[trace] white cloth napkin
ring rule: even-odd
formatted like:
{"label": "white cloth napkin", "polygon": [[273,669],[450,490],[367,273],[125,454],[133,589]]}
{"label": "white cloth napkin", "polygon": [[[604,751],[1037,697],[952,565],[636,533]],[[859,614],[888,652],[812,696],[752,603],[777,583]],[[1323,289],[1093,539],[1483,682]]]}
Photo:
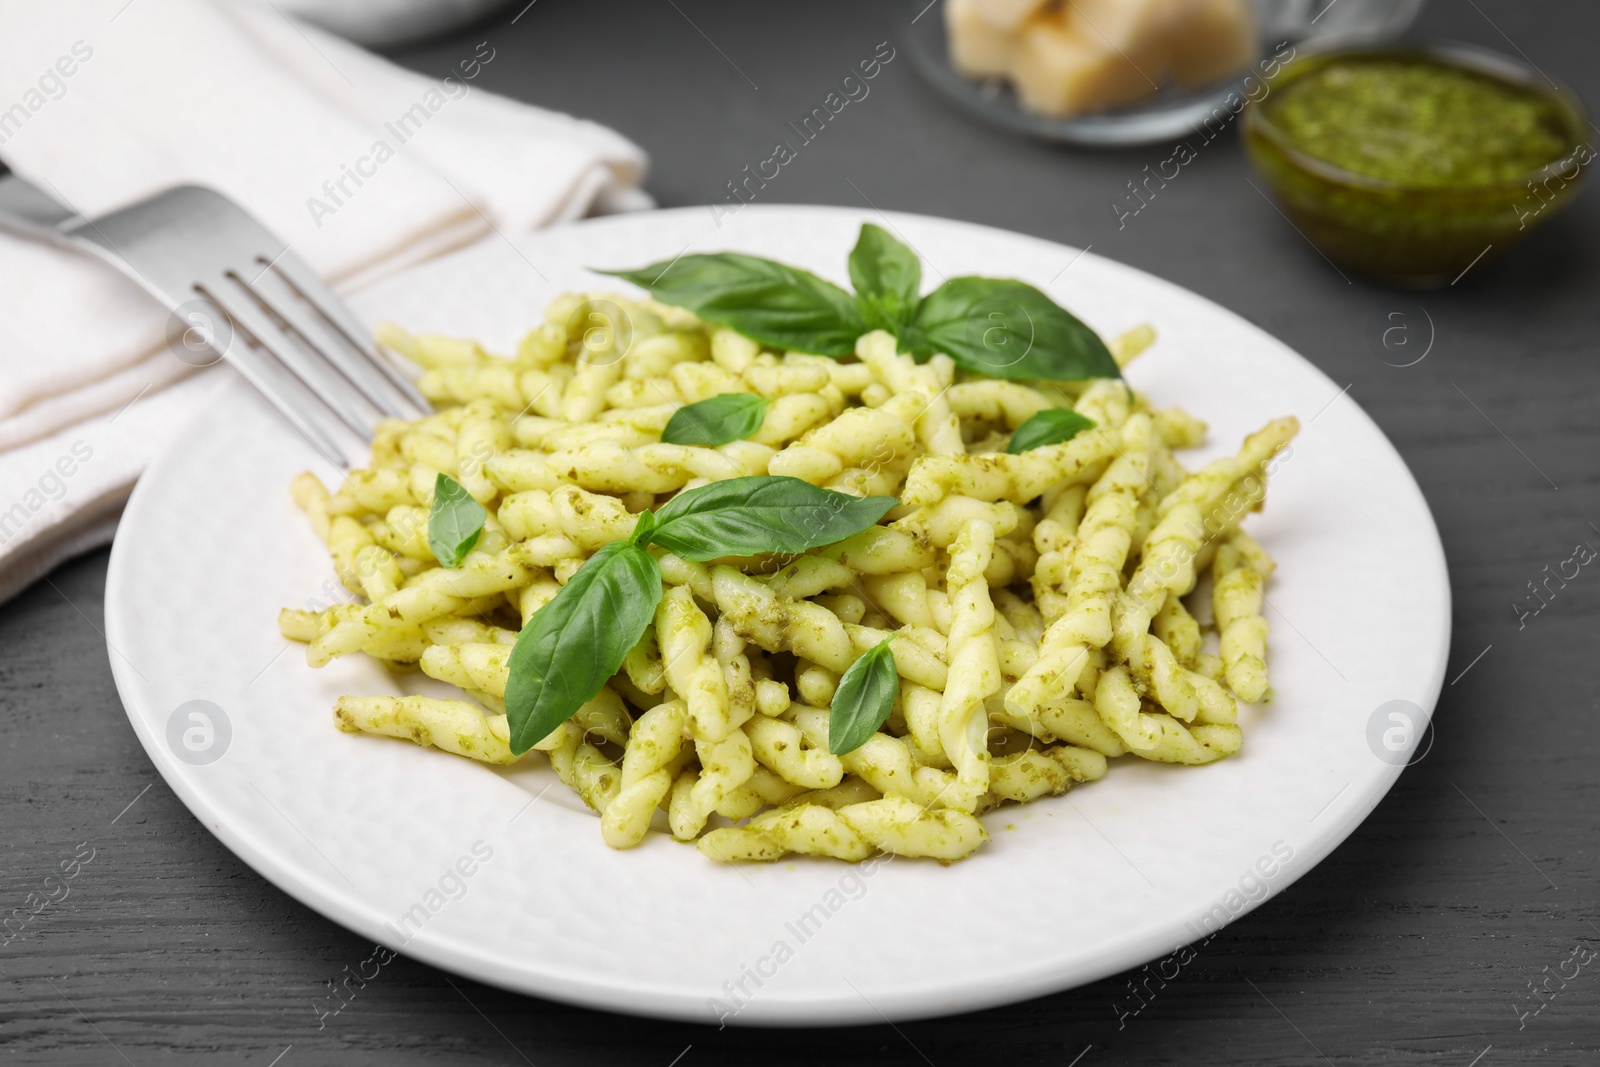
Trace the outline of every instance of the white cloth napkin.
{"label": "white cloth napkin", "polygon": [[[0,7],[0,160],[53,196],[91,217],[182,182],[209,185],[238,201],[342,292],[465,243],[604,212],[652,206],[639,187],[647,163],[642,150],[607,128],[491,95],[476,80],[500,59],[490,41],[469,47],[438,79],[409,73],[339,38],[291,20],[271,5],[213,0],[54,0]],[[168,312],[120,274],[89,257],[0,232],[0,602],[72,555],[110,541],[116,515],[139,473],[230,370],[194,372],[165,345]]]}

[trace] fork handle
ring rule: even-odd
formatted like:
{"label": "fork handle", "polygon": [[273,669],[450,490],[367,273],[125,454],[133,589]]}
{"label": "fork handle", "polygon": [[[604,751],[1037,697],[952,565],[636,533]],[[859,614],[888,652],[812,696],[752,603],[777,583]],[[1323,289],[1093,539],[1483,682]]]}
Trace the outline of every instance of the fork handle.
{"label": "fork handle", "polygon": [[20,177],[0,161],[0,229],[12,231],[24,236],[64,243],[70,230],[85,222],[84,218],[71,208],[61,203],[31,183]]}

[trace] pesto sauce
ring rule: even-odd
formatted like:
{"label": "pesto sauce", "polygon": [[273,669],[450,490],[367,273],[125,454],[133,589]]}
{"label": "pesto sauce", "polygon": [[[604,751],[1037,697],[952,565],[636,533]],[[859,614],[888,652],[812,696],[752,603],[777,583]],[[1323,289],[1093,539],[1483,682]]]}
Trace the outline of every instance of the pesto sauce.
{"label": "pesto sauce", "polygon": [[1339,59],[1290,83],[1265,102],[1265,117],[1293,144],[1308,155],[1355,174],[1412,187],[1465,188],[1515,182],[1560,157],[1571,147],[1557,102],[1537,90],[1424,57]]}

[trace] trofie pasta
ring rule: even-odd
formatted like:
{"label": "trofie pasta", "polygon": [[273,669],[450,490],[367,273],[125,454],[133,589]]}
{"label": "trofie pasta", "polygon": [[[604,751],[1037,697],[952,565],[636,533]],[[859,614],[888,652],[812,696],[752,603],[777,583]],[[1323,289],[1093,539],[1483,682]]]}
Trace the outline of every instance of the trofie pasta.
{"label": "trofie pasta", "polygon": [[[1195,765],[1223,759],[1242,745],[1235,702],[1270,698],[1263,591],[1275,564],[1239,523],[1264,503],[1266,475],[1299,427],[1293,418],[1271,421],[1231,456],[1189,473],[1175,454],[1200,442],[1205,424],[1178,409],[1158,411],[1121,379],[1057,382],[988,378],[940,354],[918,361],[882,329],[861,333],[852,358],[829,358],[768,347],[679,307],[609,293],[561,296],[510,357],[490,355],[474,342],[384,328],[379,339],[423,368],[420,385],[439,413],[378,428],[370,464],[330,491],[306,473],[291,488],[357,603],[279,614],[283,635],[306,644],[311,666],[358,652],[457,687],[459,699],[352,694],[338,699],[333,721],[341,731],[397,737],[490,765],[541,759],[596,812],[606,845],[633,848],[655,832],[692,843],[716,862],[772,860],[791,853],[859,861],[879,851],[953,862],[988,839],[979,816],[1005,803],[1027,803],[1103,777],[1115,758]],[[623,541],[654,559],[664,589],[641,637],[594,696],[519,757],[506,711],[519,633],[595,555]],[[897,497],[884,519],[840,541],[804,551],[691,560],[637,534],[679,493],[729,479],[780,475],[856,497]],[[852,665],[875,648],[898,692],[880,728],[847,753],[830,750],[830,705]],[[442,566],[428,526],[439,485],[459,490],[452,530],[472,522],[457,566]],[[1006,443],[1026,420],[1068,409],[1093,423],[1066,439],[1009,454]],[[692,425],[696,404],[731,393],[761,399],[699,408],[753,432],[723,444],[662,444],[663,429],[681,410],[674,438],[713,441],[720,430]],[[1109,345],[1124,366],[1154,338],[1145,326]]]}

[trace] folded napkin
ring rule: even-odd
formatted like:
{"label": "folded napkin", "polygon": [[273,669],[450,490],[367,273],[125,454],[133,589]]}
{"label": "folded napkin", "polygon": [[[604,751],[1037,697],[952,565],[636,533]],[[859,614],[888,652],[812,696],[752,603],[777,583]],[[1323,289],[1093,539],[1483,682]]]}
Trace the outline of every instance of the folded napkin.
{"label": "folded napkin", "polygon": [[[342,292],[467,243],[603,212],[651,207],[639,186],[647,163],[641,149],[605,127],[493,96],[475,82],[498,59],[490,41],[467,47],[448,73],[436,79],[409,73],[339,38],[291,20],[272,5],[214,0],[54,0],[0,7],[6,62],[0,65],[0,156],[15,172],[91,218],[178,183],[206,184],[237,200]],[[122,275],[92,258],[0,231],[0,602],[71,556],[109,541],[118,511],[140,472],[231,369],[195,371],[167,348],[168,312]]]}

